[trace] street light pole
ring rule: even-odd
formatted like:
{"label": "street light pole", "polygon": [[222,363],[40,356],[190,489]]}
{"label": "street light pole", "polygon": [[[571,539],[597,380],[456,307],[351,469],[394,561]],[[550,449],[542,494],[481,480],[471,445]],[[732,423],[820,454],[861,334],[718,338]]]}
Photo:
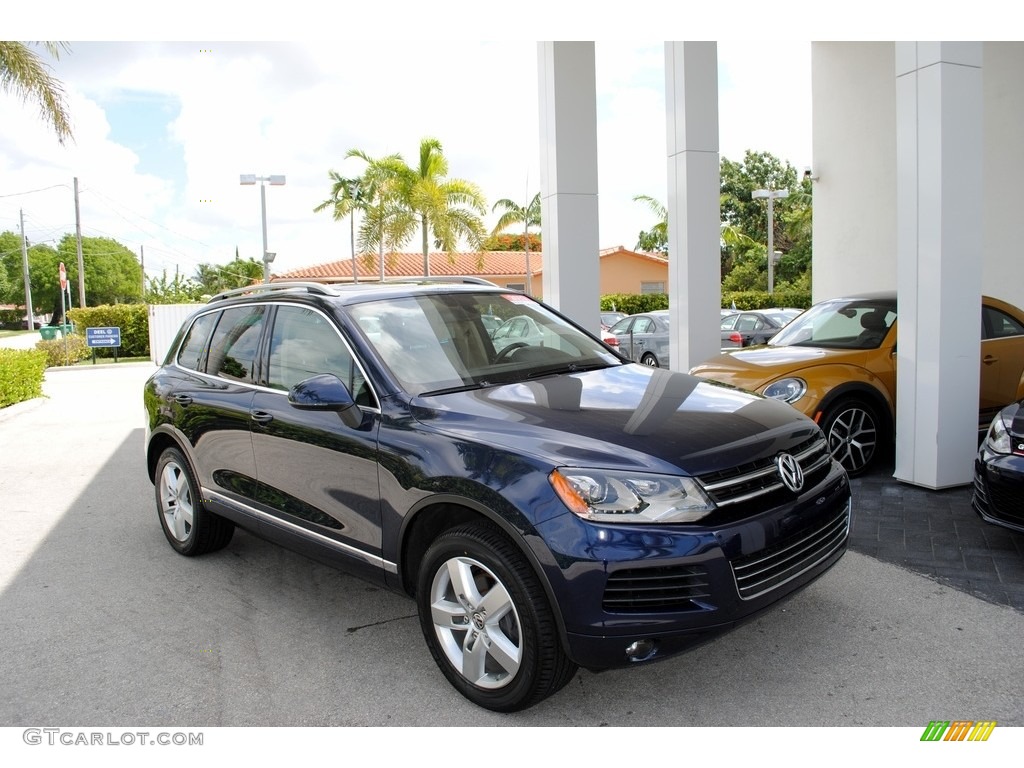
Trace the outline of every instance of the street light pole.
{"label": "street light pole", "polygon": [[788,197],[788,190],[759,189],[752,192],[752,198],[757,199],[767,199],[767,241],[768,293],[772,295],[774,286],[774,208],[773,204],[774,200]]}
{"label": "street light pole", "polygon": [[259,180],[261,191],[261,213],[262,235],[262,258],[264,277],[264,283],[269,283],[270,271],[270,264],[273,258],[268,251],[265,182],[275,186],[286,184],[285,175],[257,176],[253,174],[240,174],[240,185],[254,185]]}

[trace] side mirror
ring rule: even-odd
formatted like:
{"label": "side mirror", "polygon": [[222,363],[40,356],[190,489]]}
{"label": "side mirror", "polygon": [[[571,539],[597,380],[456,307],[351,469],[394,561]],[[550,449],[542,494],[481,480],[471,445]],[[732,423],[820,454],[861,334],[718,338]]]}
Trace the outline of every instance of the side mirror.
{"label": "side mirror", "polygon": [[345,384],[336,375],[327,373],[317,375],[304,380],[293,386],[288,394],[288,401],[293,407],[304,410],[336,411],[346,426],[355,429],[362,425],[363,415]]}

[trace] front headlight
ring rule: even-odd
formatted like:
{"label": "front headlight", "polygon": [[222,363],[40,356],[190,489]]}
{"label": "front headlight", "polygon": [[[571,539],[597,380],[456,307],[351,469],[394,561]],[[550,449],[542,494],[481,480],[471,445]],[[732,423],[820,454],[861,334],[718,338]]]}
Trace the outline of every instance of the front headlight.
{"label": "front headlight", "polygon": [[764,389],[763,394],[767,397],[781,400],[788,403],[792,403],[802,397],[806,391],[807,387],[806,382],[799,378],[789,378],[781,379],[769,385]]}
{"label": "front headlight", "polygon": [[596,522],[613,523],[686,523],[698,521],[715,509],[714,504],[692,478],[635,472],[574,468],[562,468],[552,471],[548,478],[558,496],[572,512],[584,519]]}
{"label": "front headlight", "polygon": [[997,414],[991,423],[985,441],[985,447],[992,452],[1002,454],[1011,454],[1011,443],[1006,424],[1004,422],[1001,415]]}

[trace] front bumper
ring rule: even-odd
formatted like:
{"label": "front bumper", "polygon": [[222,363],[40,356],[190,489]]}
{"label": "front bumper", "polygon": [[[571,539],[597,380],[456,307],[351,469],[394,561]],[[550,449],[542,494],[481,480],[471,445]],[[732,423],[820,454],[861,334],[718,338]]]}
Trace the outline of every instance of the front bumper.
{"label": "front bumper", "polygon": [[851,516],[851,493],[845,472],[834,462],[824,479],[792,501],[720,527],[689,526],[633,527],[589,524],[569,514],[547,522],[539,530],[554,554],[558,569],[547,574],[563,616],[568,655],[582,667],[600,669],[666,657],[712,638],[752,618],[811,583],[837,562],[847,549]]}
{"label": "front bumper", "polygon": [[976,459],[972,505],[980,517],[986,522],[1024,533],[1024,456],[998,454],[987,452],[983,448]]}

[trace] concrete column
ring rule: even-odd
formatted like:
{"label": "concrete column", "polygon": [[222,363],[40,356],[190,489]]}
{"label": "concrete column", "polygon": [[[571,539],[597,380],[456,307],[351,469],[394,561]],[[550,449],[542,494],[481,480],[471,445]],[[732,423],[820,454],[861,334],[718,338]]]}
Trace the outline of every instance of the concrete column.
{"label": "concrete column", "polygon": [[595,58],[593,42],[548,42],[538,43],[541,198],[542,202],[543,274],[543,300],[595,333],[599,331],[599,250]]}
{"label": "concrete column", "polygon": [[976,445],[980,355],[980,314],[983,242],[983,199],[982,42],[897,42],[895,48],[897,156],[897,286],[899,307],[897,357],[897,437],[895,477],[903,481],[935,489],[971,483]]}
{"label": "concrete column", "polygon": [[720,251],[720,176],[718,122],[717,44],[713,42],[666,42],[665,49],[668,185],[667,205],[668,219],[670,321],[670,357],[672,369],[684,371],[720,352],[719,310],[721,305]]}

